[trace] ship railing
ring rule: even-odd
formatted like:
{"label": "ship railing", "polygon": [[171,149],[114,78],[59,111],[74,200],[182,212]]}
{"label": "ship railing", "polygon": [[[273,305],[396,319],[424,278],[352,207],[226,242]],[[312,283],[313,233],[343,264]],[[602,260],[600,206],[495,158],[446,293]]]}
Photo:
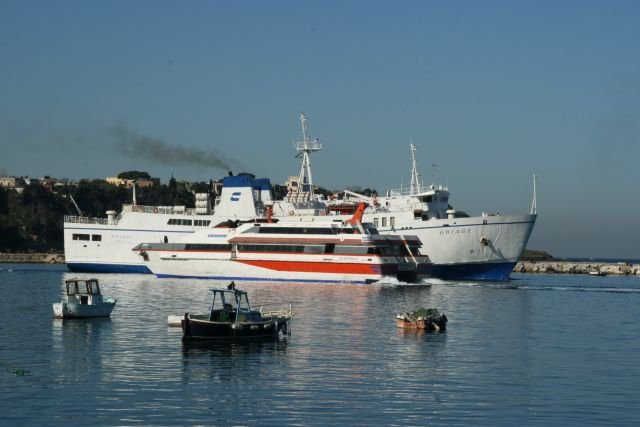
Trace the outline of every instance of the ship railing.
{"label": "ship railing", "polygon": [[392,189],[388,190],[387,195],[390,196],[409,196],[428,191],[436,190],[443,191],[448,191],[448,187],[444,185],[438,185],[433,184],[429,185],[425,185],[421,186],[416,190],[412,191],[411,188]]}
{"label": "ship railing", "polygon": [[105,225],[108,224],[108,220],[105,218],[95,218],[80,216],[76,216],[64,215],[64,222],[67,223],[91,224],[101,224]]}
{"label": "ship railing", "polygon": [[291,202],[296,212],[300,214],[307,215],[320,216],[324,216],[328,214],[328,210],[326,205],[324,204],[311,201],[305,201],[301,202]]}
{"label": "ship railing", "polygon": [[164,214],[173,214],[192,215],[196,214],[196,208],[186,208],[183,206],[156,206],[134,205],[130,205],[126,204],[128,205],[123,205],[123,210],[128,210],[132,212],[147,213],[151,214],[155,213]]}
{"label": "ship railing", "polygon": [[294,315],[291,302],[287,305],[289,306],[285,308],[285,304],[279,303],[265,303],[259,305],[258,311],[260,312],[263,317],[293,317]]}

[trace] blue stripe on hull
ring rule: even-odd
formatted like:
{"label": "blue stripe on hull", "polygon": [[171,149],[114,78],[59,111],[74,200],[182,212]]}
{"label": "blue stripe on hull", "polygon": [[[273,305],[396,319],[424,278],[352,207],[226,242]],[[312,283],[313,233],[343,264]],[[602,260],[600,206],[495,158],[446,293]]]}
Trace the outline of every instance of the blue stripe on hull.
{"label": "blue stripe on hull", "polygon": [[130,265],[112,264],[90,263],[67,263],[67,266],[70,271],[77,272],[100,273],[126,273],[147,274],[151,274],[151,272],[145,265]]}
{"label": "blue stripe on hull", "polygon": [[511,272],[515,266],[516,262],[505,262],[503,263],[491,263],[440,265],[434,265],[432,271],[432,277],[447,280],[469,280],[504,281],[509,280]]}

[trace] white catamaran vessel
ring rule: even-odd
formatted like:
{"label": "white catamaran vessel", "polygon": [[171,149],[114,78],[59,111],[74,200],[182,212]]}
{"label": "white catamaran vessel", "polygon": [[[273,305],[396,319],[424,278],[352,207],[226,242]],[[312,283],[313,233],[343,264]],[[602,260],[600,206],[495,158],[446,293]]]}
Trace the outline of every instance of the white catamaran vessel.
{"label": "white catamaran vessel", "polygon": [[337,282],[370,283],[378,281],[384,277],[392,277],[405,282],[413,282],[429,277],[431,266],[428,256],[420,253],[421,242],[416,236],[380,235],[371,224],[361,224],[361,218],[367,203],[361,203],[352,218],[329,221],[300,220],[295,222],[281,221],[270,216],[271,207],[267,205],[267,216],[261,216],[253,207],[254,200],[250,183],[252,176],[243,175],[235,177],[226,177],[219,203],[216,207],[213,226],[181,237],[174,243],[143,243],[132,249],[146,262],[150,270],[159,277],[312,282]]}

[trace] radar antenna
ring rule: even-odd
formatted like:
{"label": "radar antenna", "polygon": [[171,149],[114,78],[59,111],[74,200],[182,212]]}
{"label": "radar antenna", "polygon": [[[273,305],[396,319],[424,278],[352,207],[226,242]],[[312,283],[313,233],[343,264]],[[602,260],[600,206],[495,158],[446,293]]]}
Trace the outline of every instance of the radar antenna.
{"label": "radar antenna", "polygon": [[533,197],[531,209],[531,214],[537,214],[537,203],[536,186],[537,176],[535,173],[533,176]]}
{"label": "radar antenna", "polygon": [[410,194],[412,195],[420,193],[421,191],[420,175],[417,170],[417,165],[415,153],[417,149],[414,143],[411,141],[410,145],[412,164],[411,175]]}
{"label": "radar antenna", "polygon": [[300,119],[301,123],[303,140],[296,143],[296,149],[299,153],[295,157],[302,157],[302,164],[299,177],[299,191],[304,192],[308,192],[310,200],[313,200],[314,194],[310,158],[309,154],[313,152],[319,151],[322,149],[322,145],[316,137],[313,141],[309,140],[307,134],[308,130],[307,125],[307,119],[304,113],[300,113]]}

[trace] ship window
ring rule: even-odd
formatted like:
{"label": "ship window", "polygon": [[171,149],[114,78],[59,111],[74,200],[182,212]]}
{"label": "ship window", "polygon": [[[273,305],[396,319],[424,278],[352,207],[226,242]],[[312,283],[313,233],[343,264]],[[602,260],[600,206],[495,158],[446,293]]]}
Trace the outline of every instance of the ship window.
{"label": "ship window", "polygon": [[304,248],[304,252],[307,253],[318,254],[323,253],[325,249],[325,245],[306,245]]}
{"label": "ship window", "polygon": [[170,225],[176,225],[191,226],[192,224],[192,220],[188,219],[172,218],[170,219],[169,219],[167,224]]}
{"label": "ship window", "polygon": [[379,220],[376,216],[373,221],[374,225],[376,228],[379,227]]}
{"label": "ship window", "polygon": [[334,253],[337,254],[363,254],[361,255],[367,254],[368,248],[367,246],[360,246],[340,245],[336,245],[335,248]]}
{"label": "ship window", "polygon": [[236,247],[239,251],[256,252],[280,253],[285,252],[301,253],[305,251],[305,246],[299,245],[260,245],[244,244],[240,244]]}
{"label": "ship window", "polygon": [[320,234],[324,235],[329,234],[335,234],[334,228],[322,227],[324,228],[290,227],[276,227],[262,226],[258,231],[259,233],[272,234]]}
{"label": "ship window", "polygon": [[194,220],[194,224],[195,226],[199,226],[204,227],[209,226],[210,222],[209,220]]}
{"label": "ship window", "polygon": [[416,256],[420,256],[421,254],[419,248],[419,247],[410,245],[409,248],[412,255]]}
{"label": "ship window", "polygon": [[75,240],[89,241],[90,239],[90,235],[88,234],[73,234],[72,238]]}
{"label": "ship window", "polygon": [[387,219],[386,217],[382,217],[381,227],[382,225],[382,227],[386,227],[387,225]]}
{"label": "ship window", "polygon": [[361,224],[367,232],[372,235],[378,235],[379,233],[377,229],[372,224],[368,223]]}
{"label": "ship window", "polygon": [[185,244],[185,250],[214,251],[231,251],[231,245],[229,244]]}
{"label": "ship window", "polygon": [[90,237],[92,237],[92,241],[100,241],[102,240],[101,235],[98,235],[94,234]]}
{"label": "ship window", "polygon": [[390,227],[394,228],[395,226],[395,217],[390,217]]}

